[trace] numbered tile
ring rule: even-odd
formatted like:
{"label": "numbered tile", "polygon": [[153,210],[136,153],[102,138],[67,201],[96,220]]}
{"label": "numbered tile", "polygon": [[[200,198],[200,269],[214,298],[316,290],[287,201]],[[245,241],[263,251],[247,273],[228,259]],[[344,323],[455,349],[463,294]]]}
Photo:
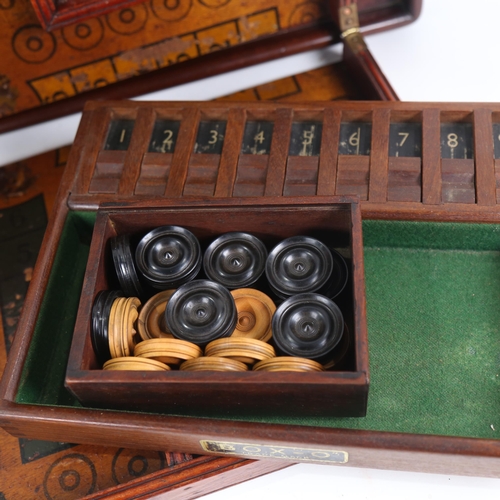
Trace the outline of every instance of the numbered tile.
{"label": "numbered tile", "polygon": [[221,154],[226,128],[226,121],[202,121],[199,125],[197,137],[194,151],[195,153],[216,154]]}
{"label": "numbered tile", "polygon": [[289,152],[289,156],[318,156],[320,153],[322,126],[322,122],[294,122],[292,126],[290,141]]}
{"label": "numbered tile", "polygon": [[270,153],[271,143],[274,124],[268,121],[250,121],[246,123],[242,145],[241,153],[248,154],[266,155]]}
{"label": "numbered tile", "polygon": [[389,156],[394,157],[421,157],[422,131],[422,127],[420,123],[394,123],[390,125],[389,150]]}
{"label": "numbered tile", "polygon": [[180,121],[164,120],[157,120],[155,123],[148,150],[149,152],[168,153],[173,153],[175,148],[177,138],[180,126]]}
{"label": "numbered tile", "polygon": [[441,124],[441,158],[460,159],[473,159],[473,139],[472,124],[468,123],[448,123],[444,124]]}
{"label": "numbered tile", "polygon": [[104,150],[127,150],[129,146],[135,121],[128,119],[119,119],[111,121],[106,140]]}
{"label": "numbered tile", "polygon": [[340,133],[339,154],[344,155],[369,155],[371,150],[371,132],[372,128],[371,123],[363,122],[345,122],[341,124]]}

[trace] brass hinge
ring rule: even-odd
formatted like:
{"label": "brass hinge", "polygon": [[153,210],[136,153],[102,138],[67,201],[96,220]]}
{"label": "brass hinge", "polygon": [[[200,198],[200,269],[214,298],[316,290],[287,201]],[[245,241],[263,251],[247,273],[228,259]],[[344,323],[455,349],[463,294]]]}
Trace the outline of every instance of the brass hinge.
{"label": "brass hinge", "polygon": [[360,51],[367,50],[367,47],[359,28],[359,23],[358,12],[356,3],[353,3],[348,6],[343,6],[339,8],[339,20],[341,36],[344,41],[354,53],[359,53]]}

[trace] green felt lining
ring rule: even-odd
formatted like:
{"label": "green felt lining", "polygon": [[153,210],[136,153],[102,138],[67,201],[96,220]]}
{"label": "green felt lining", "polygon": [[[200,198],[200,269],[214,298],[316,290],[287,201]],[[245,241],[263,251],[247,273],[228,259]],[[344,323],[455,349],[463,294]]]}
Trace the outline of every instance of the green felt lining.
{"label": "green felt lining", "polygon": [[[254,421],[470,437],[497,438],[500,430],[500,225],[387,221],[363,221],[363,228],[371,381],[367,417],[342,419],[318,416],[305,418],[245,418]],[[73,212],[68,217],[17,396],[18,403],[79,406],[63,388],[64,374],[95,214]],[[222,413],[219,418],[233,418]]]}

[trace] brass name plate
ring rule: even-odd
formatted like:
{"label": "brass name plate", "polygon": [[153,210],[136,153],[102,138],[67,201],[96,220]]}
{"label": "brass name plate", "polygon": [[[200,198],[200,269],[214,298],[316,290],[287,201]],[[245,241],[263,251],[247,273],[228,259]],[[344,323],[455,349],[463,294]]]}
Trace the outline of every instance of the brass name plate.
{"label": "brass name plate", "polygon": [[217,454],[242,456],[256,459],[267,458],[285,459],[296,462],[344,463],[348,463],[348,453],[344,451],[280,446],[258,445],[254,444],[216,441],[201,440],[200,443],[204,451]]}

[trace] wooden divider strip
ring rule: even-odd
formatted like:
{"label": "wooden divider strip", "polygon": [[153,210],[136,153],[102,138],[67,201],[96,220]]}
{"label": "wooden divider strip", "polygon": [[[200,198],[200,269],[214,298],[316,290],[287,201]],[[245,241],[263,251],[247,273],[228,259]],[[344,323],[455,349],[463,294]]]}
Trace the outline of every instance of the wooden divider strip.
{"label": "wooden divider strip", "polygon": [[[84,111],[82,117],[72,150],[72,155],[75,155],[74,149],[78,148],[79,152],[77,161],[81,165],[74,170],[78,173],[78,178],[73,187],[74,194],[88,194],[95,169],[98,155],[104,144],[111,119],[112,113],[110,108],[103,107],[94,110]],[[85,139],[83,145],[81,139],[84,135]]]}
{"label": "wooden divider strip", "polygon": [[132,196],[140,173],[140,168],[138,168],[142,161],[143,154],[148,150],[148,146],[151,138],[155,117],[155,112],[153,108],[147,108],[143,107],[138,109],[130,142],[125,159],[122,173],[118,187],[118,194]]}
{"label": "wooden divider strip", "polygon": [[182,196],[185,182],[186,181],[190,158],[193,151],[195,141],[198,130],[199,113],[199,109],[194,108],[188,108],[184,111],[174,152],[168,180],[165,191],[165,196],[178,198]]}
{"label": "wooden divider strip", "polygon": [[316,195],[334,195],[336,189],[337,169],[341,116],[341,111],[327,108],[324,113],[320,154],[319,161],[317,189]]}
{"label": "wooden divider strip", "polygon": [[383,202],[387,201],[388,184],[388,159],[389,139],[390,117],[391,116],[390,109],[377,109],[373,111],[372,126],[372,139],[370,161],[368,201],[373,202]]}
{"label": "wooden divider strip", "polygon": [[425,204],[442,204],[441,152],[440,149],[440,110],[433,108],[423,110],[422,137],[422,202]]}
{"label": "wooden divider strip", "polygon": [[276,110],[273,136],[270,153],[266,178],[266,183],[264,192],[264,196],[282,196],[286,172],[286,166],[288,155],[289,145],[293,115],[293,108],[285,108]]}
{"label": "wooden divider strip", "polygon": [[235,182],[237,171],[237,167],[239,155],[243,138],[246,116],[246,112],[241,108],[234,108],[229,111],[223,148],[219,165],[216,187],[214,195],[217,197],[228,197],[232,196],[233,187]]}
{"label": "wooden divider strip", "polygon": [[485,109],[478,109],[474,111],[473,118],[474,137],[475,173],[476,201],[478,205],[490,206],[496,204],[496,187],[495,170],[494,149],[492,119],[492,114],[491,110]]}

